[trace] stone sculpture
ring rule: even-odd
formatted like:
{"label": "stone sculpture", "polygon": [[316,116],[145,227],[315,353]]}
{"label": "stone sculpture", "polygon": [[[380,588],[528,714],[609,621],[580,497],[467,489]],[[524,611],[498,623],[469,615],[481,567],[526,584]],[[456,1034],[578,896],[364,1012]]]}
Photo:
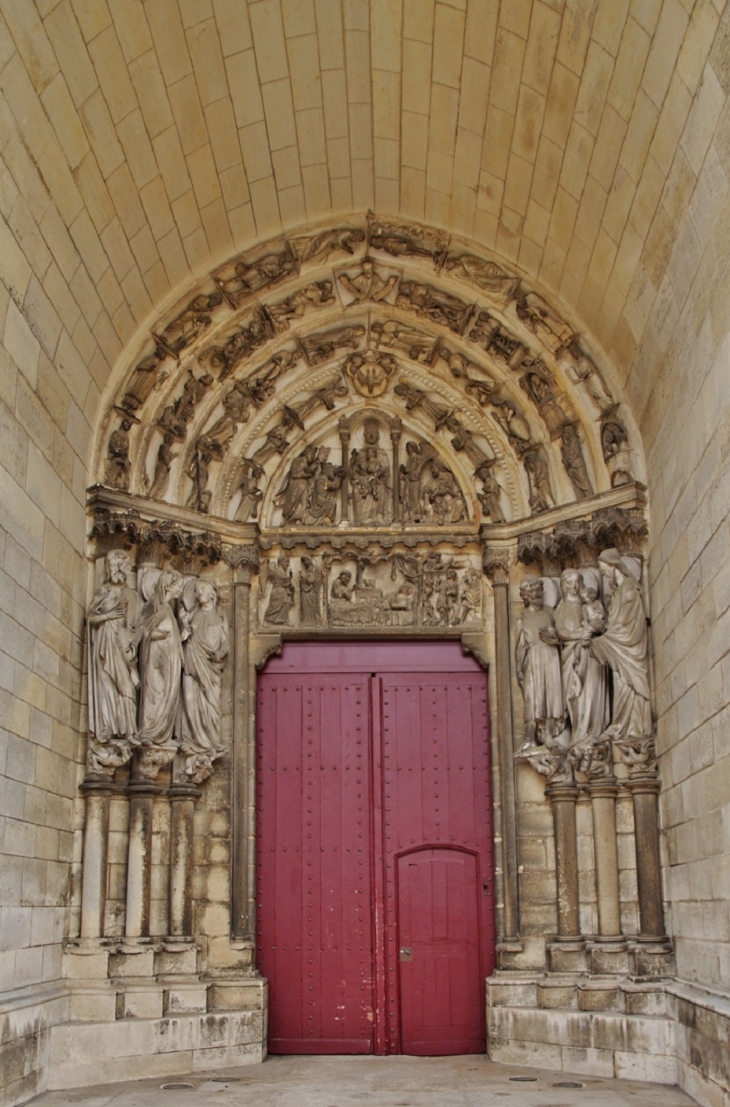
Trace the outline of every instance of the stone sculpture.
{"label": "stone sculpture", "polygon": [[181,703],[177,727],[180,751],[185,758],[184,773],[189,780],[199,783],[211,774],[213,762],[225,751],[221,736],[221,679],[225,660],[229,651],[228,623],[225,613],[220,610],[218,593],[212,582],[199,578],[186,583],[178,608],[183,660]]}
{"label": "stone sculpture", "polygon": [[632,483],[634,479],[631,470],[631,451],[629,446],[628,435],[622,423],[613,417],[602,424],[601,437],[604,459],[611,475],[611,487],[618,487]]}
{"label": "stone sculpture", "polygon": [[197,406],[213,382],[212,376],[206,373],[197,378],[192,376],[185,382],[182,394],[174,401],[165,407],[159,419],[159,424],[163,430],[172,433],[176,438],[181,440],[185,438],[187,431],[187,427],[194,415]]}
{"label": "stone sculpture", "polygon": [[258,516],[258,506],[263,498],[263,491],[259,488],[257,483],[264,474],[264,469],[252,460],[244,458],[241,463],[239,484],[238,489],[242,494],[234,517],[236,521],[245,522]]}
{"label": "stone sculpture", "polygon": [[363,431],[364,445],[359,449],[352,450],[349,466],[349,477],[352,489],[353,514],[356,525],[378,524],[389,523],[391,514],[390,461],[387,452],[380,447],[380,427],[376,420],[368,419],[364,425]]}
{"label": "stone sculpture", "polygon": [[132,426],[132,420],[123,418],[118,428],[111,434],[108,445],[108,456],[105,471],[105,482],[113,488],[125,491],[129,490],[130,469],[129,448],[129,432]]}
{"label": "stone sculpture", "polygon": [[387,389],[391,380],[398,368],[398,364],[395,358],[386,353],[372,350],[366,350],[362,352],[356,352],[349,355],[344,364],[344,372],[346,377],[351,383],[358,394],[367,398],[374,398],[383,394]]}
{"label": "stone sculpture", "polygon": [[321,598],[322,576],[320,570],[311,557],[304,555],[301,559],[299,575],[300,621],[303,626],[318,626],[321,622]]}
{"label": "stone sculpture", "polygon": [[251,296],[275,284],[296,272],[297,263],[288,246],[279,252],[272,252],[256,259],[242,258],[234,264],[233,269],[227,268],[218,272],[214,278],[221,292],[231,308],[235,310]]}
{"label": "stone sculpture", "polygon": [[321,526],[334,524],[336,519],[338,493],[347,471],[342,467],[334,465],[326,460],[327,449],[318,451],[317,469],[309,484],[306,504],[302,518],[303,524]]}
{"label": "stone sculpture", "polygon": [[310,484],[318,469],[317,447],[309,444],[292,462],[288,473],[276,499],[281,508],[284,523],[288,525],[303,522],[305,512],[307,507]]}
{"label": "stone sculpture", "polygon": [[161,364],[168,356],[167,351],[158,346],[153,353],[141,359],[135,367],[134,373],[126,388],[121,400],[121,408],[133,413],[143,406],[149,396],[166,378],[166,372],[160,368]]}
{"label": "stone sculpture", "polygon": [[529,502],[532,512],[537,514],[546,511],[553,505],[554,501],[547,464],[538,449],[532,449],[525,453],[523,463],[528,476],[529,488]]}
{"label": "stone sculpture", "polygon": [[423,499],[422,481],[425,467],[435,454],[434,448],[426,444],[408,440],[405,447],[406,453],[406,462],[400,466],[400,492],[401,512],[404,522],[411,523],[420,523],[426,519],[426,510]]}
{"label": "stone sculpture", "polygon": [[579,745],[587,739],[599,738],[608,723],[608,706],[607,683],[605,666],[591,653],[589,646],[593,636],[605,631],[605,612],[597,596],[597,589],[584,579],[577,569],[566,569],[561,576],[562,598],[556,608],[554,618],[555,626],[562,645],[562,682],[564,698],[571,725],[571,745]]}
{"label": "stone sculpture", "polygon": [[464,302],[458,298],[430,284],[412,281],[401,281],[395,305],[400,309],[413,312],[417,315],[428,319],[433,323],[447,326],[452,332],[463,335],[472,311],[472,305]]}
{"label": "stone sculpture", "polygon": [[495,262],[467,252],[450,252],[445,261],[444,269],[458,279],[474,285],[501,303],[506,303],[512,296],[518,284],[518,278],[504,270]]}
{"label": "stone sculpture", "polygon": [[295,596],[292,573],[289,558],[283,556],[264,563],[262,569],[262,589],[265,593],[267,583],[271,582],[271,587],[268,604],[265,611],[264,620],[269,623],[277,625],[287,625],[289,621],[289,614],[293,605]]}
{"label": "stone sculpture", "polygon": [[107,580],[95,593],[88,611],[89,659],[89,724],[88,767],[93,774],[106,774],[129,760],[133,747],[138,744],[137,708],[137,691],[140,683],[137,662],[141,607],[137,592],[128,585],[131,566],[129,556],[122,550],[112,550],[106,556],[105,563]]}
{"label": "stone sculpture", "polygon": [[493,469],[496,464],[496,459],[485,459],[475,470],[474,476],[482,481],[482,488],[478,495],[484,515],[489,518],[491,522],[495,524],[504,522],[505,518],[501,506],[501,489],[493,473]]}
{"label": "stone sculpture", "polygon": [[212,323],[212,311],[222,303],[222,295],[215,294],[201,294],[193,298],[179,315],[169,322],[160,333],[153,333],[156,342],[171,356],[179,360],[181,352],[203,333]]}
{"label": "stone sculpture", "polygon": [[641,740],[652,736],[652,726],[648,672],[648,633],[644,608],[640,591],[626,562],[615,548],[609,548],[600,554],[598,560],[604,583],[604,596],[610,597],[608,604],[608,618],[605,633],[592,640],[590,647],[593,656],[610,667],[613,677],[613,693],[610,730],[612,737],[621,740]]}
{"label": "stone sculpture", "polygon": [[431,258],[437,265],[441,263],[444,257],[448,242],[447,237],[431,229],[408,223],[401,223],[373,218],[369,223],[368,234],[370,248],[379,249],[394,257],[413,256],[421,256]]}
{"label": "stone sculpture", "polygon": [[430,459],[427,466],[430,478],[425,488],[425,493],[430,509],[431,514],[439,526],[463,522],[467,517],[466,504],[461,490],[451,469],[439,458],[435,456]]}
{"label": "stone sculpture", "polygon": [[301,263],[318,260],[327,261],[332,254],[341,251],[352,255],[355,251],[355,247],[365,241],[365,232],[361,228],[341,227],[336,227],[311,236],[297,236],[290,240]]}
{"label": "stone sculpture", "polygon": [[575,425],[567,424],[563,428],[561,450],[561,454],[564,466],[569,476],[578,501],[594,494],[594,490],[591,483],[582,449],[579,431]]}
{"label": "stone sculpture", "polygon": [[376,346],[382,345],[406,354],[411,360],[428,364],[432,363],[437,344],[436,337],[408,324],[395,320],[389,320],[385,322],[376,321],[371,324],[371,333]]}
{"label": "stone sculpture", "polygon": [[552,615],[545,607],[543,583],[540,579],[528,574],[521,580],[520,595],[524,605],[524,611],[517,620],[515,655],[517,679],[523,692],[525,703],[525,737],[520,752],[524,753],[539,745],[554,742],[565,729],[565,710],[561,674],[560,641]]}
{"label": "stone sculpture", "polygon": [[185,506],[201,513],[208,513],[212,496],[211,491],[207,488],[209,477],[209,465],[212,458],[212,453],[203,440],[199,440],[196,445],[188,467],[187,474],[193,483]]}
{"label": "stone sculpture", "polygon": [[159,447],[153,476],[148,495],[153,499],[162,499],[167,488],[172,462],[176,456],[172,451],[172,446],[174,442],[174,435],[170,432],[164,432],[163,440]]}
{"label": "stone sculpture", "polygon": [[[140,657],[139,741],[142,747],[156,747],[149,761],[158,767],[173,758],[177,747],[173,737],[180,701],[180,687],[183,655],[179,627],[171,605],[182,592],[183,578],[176,570],[166,569],[159,574],[152,597],[144,611],[141,630]],[[155,753],[162,753],[162,757],[154,757]]]}
{"label": "stone sculpture", "polygon": [[378,273],[372,258],[364,257],[359,270],[355,273],[341,273],[338,279],[347,292],[352,298],[352,303],[361,303],[369,301],[377,303],[385,301],[397,282],[398,278],[395,274],[384,278]]}
{"label": "stone sculpture", "polygon": [[272,337],[274,332],[270,317],[258,306],[253,312],[247,324],[239,327],[229,336],[224,345],[214,345],[207,348],[199,355],[199,360],[208,360],[212,367],[220,370],[217,380],[222,381],[228,378],[239,363],[249,357]]}
{"label": "stone sculpture", "polygon": [[300,341],[306,357],[310,365],[316,366],[334,357],[338,350],[353,350],[357,349],[366,332],[365,327],[360,325],[334,327],[331,330],[301,337]]}
{"label": "stone sculpture", "polygon": [[326,280],[311,283],[293,293],[277,304],[269,305],[267,309],[277,334],[287,330],[291,321],[302,317],[309,307],[317,308],[335,303],[332,281]]}
{"label": "stone sculpture", "polygon": [[616,406],[612,395],[595,364],[589,356],[582,351],[577,341],[573,341],[567,348],[565,358],[569,367],[572,371],[570,375],[575,383],[582,383],[588,394],[602,413],[606,413]]}
{"label": "stone sculpture", "polygon": [[552,352],[557,353],[569,347],[576,337],[571,328],[550,306],[537,292],[523,290],[518,293],[516,300],[517,315],[533,333],[541,338]]}

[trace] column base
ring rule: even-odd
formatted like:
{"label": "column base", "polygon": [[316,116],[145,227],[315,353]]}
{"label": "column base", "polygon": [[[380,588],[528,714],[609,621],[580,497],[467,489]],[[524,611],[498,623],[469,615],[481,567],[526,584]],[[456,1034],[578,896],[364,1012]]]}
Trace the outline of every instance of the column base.
{"label": "column base", "polygon": [[667,936],[661,937],[632,936],[628,938],[629,960],[629,971],[632,976],[660,979],[671,977],[675,972],[673,948],[670,940]]}
{"label": "column base", "polygon": [[617,974],[628,974],[630,970],[630,959],[627,941],[621,936],[597,936],[590,938],[587,942],[587,948],[591,973],[596,975]]}
{"label": "column base", "polygon": [[548,967],[551,972],[568,973],[584,973],[588,971],[588,959],[585,940],[581,935],[561,937],[553,937],[547,944]]}

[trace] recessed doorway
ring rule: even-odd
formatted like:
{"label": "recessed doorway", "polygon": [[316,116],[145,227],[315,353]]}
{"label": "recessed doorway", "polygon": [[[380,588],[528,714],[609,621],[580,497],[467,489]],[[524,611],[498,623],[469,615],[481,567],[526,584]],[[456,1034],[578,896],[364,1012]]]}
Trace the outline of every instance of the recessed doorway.
{"label": "recessed doorway", "polygon": [[269,1052],[280,1053],[443,1055],[485,1051],[484,980],[494,965],[495,945],[492,813],[486,673],[454,642],[288,643],[258,680],[257,847],[257,941],[259,969],[269,980]]}

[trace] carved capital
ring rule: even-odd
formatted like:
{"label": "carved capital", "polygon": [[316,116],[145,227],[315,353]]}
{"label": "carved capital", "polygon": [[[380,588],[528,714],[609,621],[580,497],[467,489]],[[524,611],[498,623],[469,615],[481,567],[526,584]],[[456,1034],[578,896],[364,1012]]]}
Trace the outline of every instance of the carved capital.
{"label": "carved capital", "polygon": [[552,798],[558,797],[559,789],[566,788],[577,795],[577,789],[569,749],[556,745],[536,745],[529,748],[520,750],[516,755],[516,759],[529,764],[534,770],[547,779],[549,787],[549,793]]}
{"label": "carved capital", "polygon": [[227,545],[222,547],[222,555],[223,559],[230,568],[239,570],[247,568],[254,573],[258,572],[259,568],[259,551],[257,547],[250,545],[237,545],[235,546]]}
{"label": "carved capital", "polygon": [[509,548],[487,547],[483,552],[483,570],[494,584],[508,585],[510,569],[515,562],[515,553],[513,549]]}
{"label": "carved capital", "polygon": [[630,738],[622,739],[614,738],[613,744],[619,751],[622,763],[628,767],[629,773],[629,781],[658,781],[658,766],[656,752],[655,736],[648,736],[641,738]]}
{"label": "carved capital", "polygon": [[616,783],[613,774],[613,756],[611,742],[606,736],[587,739],[570,748],[568,756],[575,770],[585,775],[590,783]]}

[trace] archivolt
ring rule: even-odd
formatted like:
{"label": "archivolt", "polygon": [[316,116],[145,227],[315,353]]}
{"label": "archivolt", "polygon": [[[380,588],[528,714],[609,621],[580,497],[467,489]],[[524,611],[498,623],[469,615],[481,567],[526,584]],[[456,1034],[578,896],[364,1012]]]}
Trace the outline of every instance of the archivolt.
{"label": "archivolt", "polygon": [[319,229],[306,228],[253,248],[217,269],[153,327],[150,337],[121,370],[122,380],[98,430],[95,479],[141,497],[155,496],[171,504],[230,519],[240,513],[241,487],[255,490],[248,518],[258,516],[261,529],[277,529],[282,523],[276,495],[293,460],[310,442],[342,462],[340,424],[369,412],[386,426],[401,420],[399,459],[408,440],[424,442],[452,471],[464,493],[470,525],[489,520],[484,473],[497,480],[501,513],[512,521],[644,477],[638,438],[610,367],[599,367],[587,344],[547,300],[506,265],[437,230],[368,215]]}

